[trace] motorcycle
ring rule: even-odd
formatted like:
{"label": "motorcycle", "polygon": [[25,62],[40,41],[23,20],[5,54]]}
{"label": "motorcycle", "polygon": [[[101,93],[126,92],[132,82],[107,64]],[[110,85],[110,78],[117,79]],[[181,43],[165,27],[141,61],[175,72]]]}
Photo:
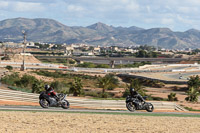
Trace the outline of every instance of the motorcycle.
{"label": "motorcycle", "polygon": [[39,98],[39,102],[40,106],[44,108],[53,107],[62,107],[64,109],[68,109],[70,105],[68,101],[66,99],[66,94],[61,94],[63,93],[58,94],[58,98],[61,100],[57,101],[56,98],[50,95],[48,95],[44,90],[42,93],[41,91]]}
{"label": "motorcycle", "polygon": [[[130,96],[127,96],[126,101],[126,106],[129,111],[134,112],[136,110],[145,110],[149,112],[151,112],[155,109],[154,108],[153,104],[149,103],[144,101],[145,102],[141,102],[138,98],[134,98]],[[142,97],[146,100],[147,97]]]}

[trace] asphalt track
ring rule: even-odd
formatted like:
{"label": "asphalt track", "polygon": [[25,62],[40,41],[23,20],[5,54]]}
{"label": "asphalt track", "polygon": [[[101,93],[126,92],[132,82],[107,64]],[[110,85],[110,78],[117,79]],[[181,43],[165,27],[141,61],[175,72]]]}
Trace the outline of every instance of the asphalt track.
{"label": "asphalt track", "polygon": [[23,111],[40,112],[57,112],[74,113],[88,113],[105,114],[115,114],[132,115],[140,115],[159,116],[182,116],[187,117],[185,116],[191,117],[195,116],[196,117],[200,117],[200,113],[198,112],[194,113],[188,112],[157,112],[153,112],[139,111],[131,112],[127,110],[103,110],[85,109],[73,109],[71,108],[67,109],[63,109],[60,107],[51,107],[47,109],[45,109],[39,106],[0,106],[0,111]]}
{"label": "asphalt track", "polygon": [[[169,78],[183,80],[189,80],[187,79],[191,77],[190,76],[196,75],[200,75],[200,72],[180,72],[177,74],[178,73],[174,74],[165,74],[163,75]],[[182,76],[182,78],[179,77]]]}

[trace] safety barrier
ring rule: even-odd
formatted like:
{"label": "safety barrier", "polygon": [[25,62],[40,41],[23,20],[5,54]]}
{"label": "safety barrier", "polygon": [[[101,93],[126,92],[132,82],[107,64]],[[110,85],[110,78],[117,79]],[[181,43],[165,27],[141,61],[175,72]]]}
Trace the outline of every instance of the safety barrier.
{"label": "safety barrier", "polygon": [[[109,109],[122,110],[126,110],[126,105],[124,100],[98,100],[83,98],[72,97],[68,96],[67,99],[70,103],[71,106],[76,107],[84,108],[101,109]],[[0,89],[0,100],[9,101],[16,101],[29,102],[38,103],[39,101],[39,94],[29,93],[19,91],[11,90],[6,90]],[[179,110],[184,111],[185,109],[179,106],[172,102],[164,102],[154,101],[150,101],[154,106],[155,109],[160,110]]]}

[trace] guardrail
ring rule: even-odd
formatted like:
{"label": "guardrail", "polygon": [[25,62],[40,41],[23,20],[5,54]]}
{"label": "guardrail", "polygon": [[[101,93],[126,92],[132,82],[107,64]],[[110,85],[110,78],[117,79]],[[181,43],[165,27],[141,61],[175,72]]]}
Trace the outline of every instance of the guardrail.
{"label": "guardrail", "polygon": [[[111,109],[122,110],[126,110],[125,100],[98,100],[82,98],[72,97],[67,97],[67,99],[70,103],[71,106],[84,108],[103,109]],[[17,91],[11,90],[6,90],[0,89],[0,100],[14,101],[18,101],[29,102],[38,103],[39,101],[39,94],[29,93]],[[180,110],[184,111],[186,110],[181,107],[172,102],[164,102],[154,101],[150,101],[154,106],[155,109],[160,110]]]}

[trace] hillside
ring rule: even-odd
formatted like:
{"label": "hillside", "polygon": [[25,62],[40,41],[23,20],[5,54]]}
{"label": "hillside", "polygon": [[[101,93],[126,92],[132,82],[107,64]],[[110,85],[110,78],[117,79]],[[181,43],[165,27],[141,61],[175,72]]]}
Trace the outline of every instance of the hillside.
{"label": "hillside", "polygon": [[27,40],[30,41],[38,42],[61,43],[65,43],[69,44],[74,43],[84,43],[94,45],[106,46],[113,45],[119,46],[142,45],[146,45],[144,44],[165,48],[179,48],[177,49],[186,48],[196,48],[200,47],[200,31],[195,29],[191,29],[184,32],[174,32],[168,28],[159,28],[145,29],[133,26],[129,27],[116,27],[107,25],[100,22],[91,25],[86,27],[74,26],[70,27],[51,19],[39,18],[35,19],[19,18],[15,18],[13,19],[9,19],[0,21],[0,41],[10,41],[19,42],[23,40],[21,31],[24,30],[27,32]]}

